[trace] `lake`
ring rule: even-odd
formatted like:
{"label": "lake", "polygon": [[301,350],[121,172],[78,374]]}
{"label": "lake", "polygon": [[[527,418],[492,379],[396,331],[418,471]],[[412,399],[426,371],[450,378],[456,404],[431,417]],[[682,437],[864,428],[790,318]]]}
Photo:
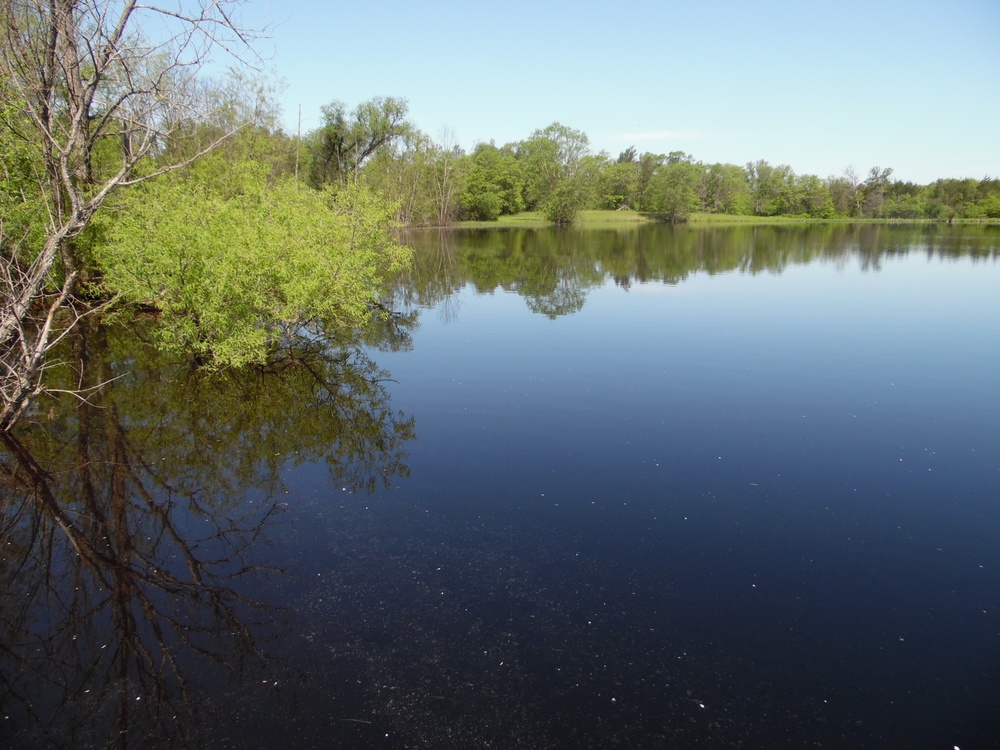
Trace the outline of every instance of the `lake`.
{"label": "lake", "polygon": [[153,350],[150,320],[81,327],[50,376],[53,388],[95,389],[87,399],[42,399],[5,447],[0,462],[0,747],[603,748],[1000,747],[1000,227],[831,225],[712,228],[648,226],[623,230],[467,230],[408,232],[415,267],[393,288],[394,319],[337,348],[314,339],[289,348],[265,371],[205,373]]}

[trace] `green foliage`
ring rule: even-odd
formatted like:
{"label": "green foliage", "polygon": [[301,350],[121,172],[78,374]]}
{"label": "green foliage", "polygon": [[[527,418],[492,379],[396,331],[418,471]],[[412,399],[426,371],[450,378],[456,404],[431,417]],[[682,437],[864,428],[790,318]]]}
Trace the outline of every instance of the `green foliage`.
{"label": "green foliage", "polygon": [[876,166],[871,168],[869,175],[862,186],[863,206],[863,215],[869,217],[881,217],[886,199],[886,195],[889,184],[889,178],[893,170],[891,168],[881,169]]}
{"label": "green foliage", "polygon": [[499,193],[489,189],[476,190],[474,186],[466,185],[467,192],[463,199],[466,217],[470,220],[477,221],[497,221],[503,211],[503,200]]}
{"label": "green foliage", "polygon": [[740,215],[752,214],[752,199],[748,187],[747,173],[743,168],[736,165],[716,163],[705,167],[701,188],[701,203],[704,211]]}
{"label": "green foliage", "polygon": [[995,193],[983,199],[976,207],[977,218],[985,218],[996,219],[1000,218],[1000,194]]}
{"label": "green foliage", "polygon": [[620,164],[627,163],[636,163],[637,159],[637,151],[635,146],[631,146],[619,153],[616,163]]}
{"label": "green foliage", "polygon": [[398,140],[397,148],[383,148],[378,150],[366,164],[361,173],[362,182],[370,188],[383,194],[396,205],[395,220],[404,225],[430,225],[436,223],[438,212],[435,199],[434,178],[436,150],[434,145],[426,135],[414,130]]}
{"label": "green foliage", "polygon": [[633,207],[638,210],[647,210],[647,199],[649,195],[649,189],[653,178],[659,168],[663,163],[666,157],[648,152],[644,152],[640,158],[638,166],[635,202]]}
{"label": "green foliage", "polygon": [[[635,201],[638,183],[638,173],[635,160],[623,160],[621,155],[616,163],[610,165],[602,172],[598,188],[598,205],[602,208],[612,210],[627,208],[632,208]],[[623,156],[628,156],[628,152],[623,152]]]}
{"label": "green foliage", "polygon": [[267,80],[249,76],[232,68],[223,79],[200,82],[201,96],[214,104],[210,115],[179,121],[162,149],[156,156],[156,164],[185,163],[209,148],[227,153],[230,163],[252,158],[269,164],[274,175],[294,173],[297,158],[301,160],[303,153],[297,153],[299,144],[281,131],[276,86]]}
{"label": "green foliage", "polygon": [[[49,350],[81,320],[78,293],[95,282],[90,249],[101,242],[101,233],[92,223],[122,191],[158,172],[178,168],[248,122],[241,117],[233,118],[233,103],[198,76],[216,48],[224,48],[239,61],[254,33],[237,27],[229,17],[237,0],[219,0],[195,9],[155,9],[133,3],[89,3],[71,0],[48,3],[28,2],[6,3],[0,9],[4,43],[0,47],[0,149],[5,170],[0,210],[0,430],[7,432],[41,391]],[[231,127],[173,162],[184,134],[218,126],[225,120]],[[158,20],[153,39],[143,34],[151,12]]]}
{"label": "green foliage", "polygon": [[547,198],[544,209],[546,218],[553,223],[565,225],[571,224],[575,221],[584,201],[584,180],[577,178],[568,178],[559,182]]}
{"label": "green foliage", "polygon": [[309,180],[314,187],[341,183],[356,178],[362,165],[380,149],[388,146],[411,131],[412,127],[406,120],[408,105],[405,100],[389,97],[376,97],[360,104],[348,114],[345,103],[336,101],[322,107],[323,125],[309,136],[307,140],[310,157]]}
{"label": "green foliage", "polygon": [[542,206],[562,175],[562,171],[558,162],[558,148],[554,141],[536,135],[524,141],[519,142],[516,147],[516,156],[521,165],[524,177],[524,201],[525,209],[530,211],[535,210]]}
{"label": "green foliage", "polygon": [[600,188],[605,171],[614,164],[608,154],[603,151],[597,154],[586,154],[578,161],[571,178],[578,184],[579,204],[581,209],[595,209],[601,207],[601,201]]}
{"label": "green foliage", "polygon": [[843,217],[850,216],[853,209],[853,195],[856,189],[851,180],[845,176],[834,176],[826,180],[826,185],[834,210],[834,215]]}
{"label": "green foliage", "polygon": [[746,164],[746,168],[749,190],[753,203],[753,213],[762,216],[770,216],[787,213],[799,213],[800,209],[795,193],[795,174],[789,165],[774,166],[763,160]]}
{"label": "green foliage", "polygon": [[[364,184],[382,193],[397,206],[396,220],[403,226],[446,226],[462,212],[460,197],[470,165],[469,159],[458,146],[437,143],[424,133],[411,129],[393,145],[378,149],[361,171],[361,179]],[[449,136],[445,132],[444,138],[448,142]]]}
{"label": "green foliage", "polygon": [[794,177],[793,190],[796,212],[814,218],[828,219],[834,217],[834,206],[829,192],[821,180],[814,174]]}
{"label": "green foliage", "polygon": [[982,181],[971,179],[940,179],[922,189],[921,196],[924,200],[926,214],[936,218],[968,217],[973,218],[995,218],[997,198],[1000,193],[1000,181],[986,177]]}
{"label": "green foliage", "polygon": [[674,223],[686,221],[690,213],[698,209],[698,199],[696,190],[699,182],[700,169],[689,160],[678,159],[660,168],[654,176],[649,190],[650,196],[649,210],[662,220]]}
{"label": "green foliage", "polygon": [[926,208],[916,195],[908,194],[899,194],[888,198],[883,208],[884,216],[894,219],[917,219],[926,215]]}
{"label": "green foliage", "polygon": [[501,150],[491,143],[485,144],[477,145],[471,156],[469,170],[460,198],[466,217],[473,220],[494,221],[501,215],[517,214],[525,208],[522,196],[524,186],[522,165],[509,150]]}
{"label": "green foliage", "polygon": [[559,182],[573,175],[580,160],[587,154],[589,141],[585,133],[555,122],[543,129],[537,130],[527,139],[516,144],[516,156],[523,166],[525,183],[524,200],[526,210],[533,210],[545,206]]}
{"label": "green foliage", "polygon": [[[571,222],[577,211],[631,209],[672,222],[683,221],[691,212],[744,216],[831,219],[841,217],[930,219],[960,217],[988,219],[1000,217],[1000,181],[988,177],[983,180],[940,180],[926,187],[889,181],[893,170],[873,167],[863,180],[849,167],[842,176],[797,175],[789,165],[773,165],[762,159],[742,166],[731,164],[705,164],[679,149],[666,155],[647,152],[639,155],[634,145],[621,152],[614,161],[607,153],[589,154],[587,134],[557,123],[534,131],[528,138],[498,149],[494,144],[480,144],[465,163],[464,180],[457,189],[458,209],[453,213],[439,213],[441,225],[454,216],[473,221],[496,221],[505,216],[526,211],[559,223]],[[400,214],[404,223],[416,223],[409,212]],[[382,188],[382,178],[370,182]]]}
{"label": "green foliage", "polygon": [[393,207],[365,188],[354,186],[320,192],[301,187],[286,177],[270,183],[267,166],[249,161],[231,166],[221,154],[200,159],[192,169],[147,183],[130,192],[113,219],[104,221],[105,240],[93,249],[106,290],[131,302],[154,306],[163,314],[160,342],[167,349],[191,351],[213,366],[235,366],[264,361],[277,343],[304,330],[323,329],[329,336],[367,324],[381,294],[386,276],[406,266],[410,253],[388,234]]}
{"label": "green foliage", "polygon": [[48,220],[42,186],[45,182],[43,159],[39,144],[28,137],[30,125],[26,120],[24,105],[5,82],[0,78],[0,185],[0,258],[20,257],[21,263],[31,263],[34,251],[43,244]]}

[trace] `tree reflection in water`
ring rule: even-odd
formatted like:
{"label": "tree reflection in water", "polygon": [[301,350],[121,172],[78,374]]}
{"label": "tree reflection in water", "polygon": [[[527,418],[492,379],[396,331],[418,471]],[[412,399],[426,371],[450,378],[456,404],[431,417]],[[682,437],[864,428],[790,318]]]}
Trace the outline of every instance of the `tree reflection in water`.
{"label": "tree reflection in water", "polygon": [[827,223],[823,224],[789,223],[777,225],[717,225],[667,226],[656,224],[632,225],[622,229],[580,229],[568,228],[461,230],[409,230],[402,237],[415,251],[413,270],[398,279],[392,291],[397,308],[432,307],[470,283],[481,294],[501,289],[521,295],[531,311],[553,318],[574,314],[583,309],[590,291],[610,281],[626,290],[636,283],[678,284],[696,273],[780,273],[790,265],[810,263],[818,259],[840,263],[856,258],[864,270],[878,270],[884,259],[920,248],[930,257],[969,257],[986,259],[996,257],[996,227]]}
{"label": "tree reflection in water", "polygon": [[277,701],[276,678],[282,667],[268,658],[268,642],[281,634],[279,612],[259,598],[268,578],[283,572],[265,564],[260,552],[280,518],[281,470],[286,464],[325,459],[338,486],[367,490],[405,472],[403,445],[413,437],[413,421],[391,410],[380,370],[357,349],[333,349],[318,341],[297,341],[267,368],[226,376],[201,372],[167,360],[139,343],[142,333],[88,326],[75,337],[60,387],[80,389],[121,376],[113,385],[84,400],[33,413],[16,435],[3,435],[0,459],[0,722],[0,746],[208,746],[221,728],[220,696],[255,694],[255,706]]}

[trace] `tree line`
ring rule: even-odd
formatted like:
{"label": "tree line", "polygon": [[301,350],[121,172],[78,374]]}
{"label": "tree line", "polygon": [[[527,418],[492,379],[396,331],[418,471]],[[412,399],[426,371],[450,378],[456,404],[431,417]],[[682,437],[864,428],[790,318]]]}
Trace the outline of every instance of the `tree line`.
{"label": "tree line", "polygon": [[308,179],[315,188],[348,175],[378,189],[397,204],[396,220],[406,225],[445,225],[458,220],[490,221],[524,211],[540,211],[555,223],[570,223],[581,209],[637,210],[671,222],[683,221],[693,212],[756,216],[788,216],[819,219],[848,218],[909,219],[1000,218],[1000,179],[940,179],[926,186],[892,179],[893,169],[873,166],[865,175],[848,166],[841,174],[822,178],[760,160],[741,165],[701,162],[683,151],[639,153],[633,145],[616,155],[591,151],[587,134],[557,122],[534,131],[526,139],[502,145],[478,143],[467,153],[447,133],[437,142],[407,120],[406,101],[392,98],[375,98],[349,111],[338,101],[324,108],[321,126],[304,136],[301,144],[310,163]]}

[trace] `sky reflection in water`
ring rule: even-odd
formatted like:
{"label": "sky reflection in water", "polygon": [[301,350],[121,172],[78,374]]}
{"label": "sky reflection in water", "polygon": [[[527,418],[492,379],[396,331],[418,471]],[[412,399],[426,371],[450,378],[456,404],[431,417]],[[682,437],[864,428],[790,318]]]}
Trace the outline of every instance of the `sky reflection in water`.
{"label": "sky reflection in water", "polygon": [[[865,269],[858,257],[788,266],[780,274],[694,273],[677,285],[633,283],[627,292],[609,280],[588,290],[580,311],[553,319],[534,313],[515,291],[476,292],[469,286],[421,315],[410,353],[380,354],[379,363],[394,374],[393,401],[418,420],[409,479],[370,507],[368,522],[404,548],[400,555],[421,571],[430,557],[460,578],[425,593],[459,602],[397,611],[396,645],[431,652],[460,662],[498,644],[489,678],[427,673],[428,690],[491,694],[531,744],[572,747],[692,745],[796,746],[814,741],[829,745],[970,746],[993,740],[1000,718],[996,695],[1000,673],[1000,559],[996,542],[1000,528],[1000,397],[995,386],[1000,346],[1000,270],[995,261],[941,258],[913,252]],[[482,707],[464,712],[468,737],[498,737],[496,720],[470,717]],[[435,564],[425,575],[447,577]]]}

